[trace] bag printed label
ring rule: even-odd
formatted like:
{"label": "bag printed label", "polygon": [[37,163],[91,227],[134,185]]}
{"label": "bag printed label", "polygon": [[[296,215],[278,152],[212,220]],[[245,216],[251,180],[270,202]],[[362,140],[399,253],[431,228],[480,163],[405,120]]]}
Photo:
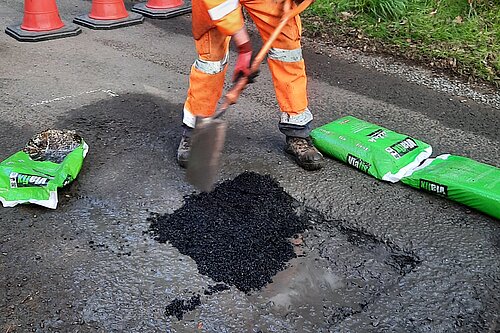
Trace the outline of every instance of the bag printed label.
{"label": "bag printed label", "polygon": [[379,129],[373,132],[368,135],[371,138],[367,141],[371,142],[375,142],[378,140],[376,139],[381,139],[385,138],[387,134],[386,133],[383,129]]}
{"label": "bag printed label", "polygon": [[500,219],[500,169],[493,166],[475,161],[466,157],[444,154],[432,159],[426,160],[423,164],[401,179],[404,184],[433,193],[447,197],[447,198],[458,202]]}
{"label": "bag printed label", "polygon": [[368,171],[371,165],[367,162],[360,159],[350,154],[348,154],[347,159],[347,163],[362,171],[363,172],[368,173]]}
{"label": "bag printed label", "polygon": [[425,191],[441,195],[447,196],[447,187],[446,185],[438,184],[428,180],[422,179],[420,179],[419,186],[419,188],[425,190]]}
{"label": "bag printed label", "polygon": [[45,177],[17,173],[15,172],[11,172],[10,177],[11,184],[10,182],[11,189],[12,188],[26,187],[43,186],[47,186],[48,183],[50,179]]}
{"label": "bag printed label", "polygon": [[392,131],[375,124],[369,123],[351,116],[346,116],[317,128],[311,132],[311,137],[315,146],[323,153],[340,160],[378,179],[394,182],[398,181],[409,171],[415,168],[432,154],[432,149],[430,145],[409,136]]}
{"label": "bag printed label", "polygon": [[386,151],[392,155],[395,159],[399,159],[408,153],[417,148],[418,148],[418,144],[412,139],[408,137],[403,140],[394,144],[386,149]]}

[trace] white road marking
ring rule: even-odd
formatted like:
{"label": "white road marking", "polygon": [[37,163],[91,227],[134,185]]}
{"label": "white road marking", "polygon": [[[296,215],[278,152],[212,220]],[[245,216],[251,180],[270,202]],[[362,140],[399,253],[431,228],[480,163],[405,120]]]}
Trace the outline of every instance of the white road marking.
{"label": "white road marking", "polygon": [[51,103],[68,99],[88,94],[99,93],[104,93],[112,97],[118,97],[119,95],[111,90],[100,89],[97,89],[93,90],[87,91],[74,95],[70,95],[53,98],[54,99],[45,100],[31,104],[30,107],[33,107]]}

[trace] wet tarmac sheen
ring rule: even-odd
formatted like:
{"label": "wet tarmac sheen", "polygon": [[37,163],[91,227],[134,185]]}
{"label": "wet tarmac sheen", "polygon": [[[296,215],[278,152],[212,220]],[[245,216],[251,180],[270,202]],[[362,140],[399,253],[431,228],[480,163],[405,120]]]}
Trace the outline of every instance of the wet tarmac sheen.
{"label": "wet tarmac sheen", "polygon": [[[168,242],[196,262],[199,272],[221,283],[205,291],[205,295],[211,295],[229,288],[224,288],[224,283],[233,286],[246,293],[252,303],[284,319],[290,320],[298,328],[304,331],[325,329],[361,312],[376,299],[380,292],[394,285],[400,277],[412,271],[419,264],[419,259],[360,231],[347,229],[337,221],[328,221],[318,212],[306,207],[286,193],[272,177],[251,172],[246,172],[233,179],[219,184],[212,193],[194,194],[185,198],[185,205],[171,214],[152,214],[150,229],[156,240],[162,243]],[[166,307],[165,314],[182,319],[185,313],[193,310],[201,304],[200,294],[183,299],[176,298]],[[336,225],[332,232],[331,224]]]}
{"label": "wet tarmac sheen", "polygon": [[[284,139],[278,128],[279,111],[268,66],[263,65],[257,82],[249,86],[225,117],[229,124],[221,165],[219,192],[199,196],[185,180],[185,171],[174,161],[180,136],[183,105],[189,85],[188,76],[195,57],[190,14],[166,20],[147,20],[142,24],[110,31],[85,31],[77,37],[37,43],[20,43],[5,34],[0,34],[0,161],[20,150],[33,135],[49,128],[76,130],[91,147],[77,179],[59,191],[59,205],[55,211],[29,204],[0,210],[0,333],[36,332],[125,333],[234,333],[245,332],[384,333],[498,333],[500,329],[500,222],[457,203],[399,184],[384,183],[330,158],[323,169],[313,173],[302,170],[283,153]],[[367,69],[327,50],[311,48],[311,42],[304,41],[304,56],[308,69],[309,100],[315,127],[348,115],[415,137],[432,145],[435,154],[454,153],[499,167],[498,110]],[[151,233],[151,211],[160,219],[179,218],[181,213],[194,219],[186,222],[190,229],[173,229],[179,236],[160,244]],[[0,1],[0,20],[5,27],[22,21],[23,1]],[[56,0],[62,18],[74,17],[91,10],[91,1]],[[234,276],[233,272],[248,272],[231,256],[219,254],[220,263],[211,258],[214,249],[238,252],[254,270],[265,275]],[[202,233],[204,216],[223,216],[215,231]],[[242,188],[235,180],[245,171],[256,172]],[[231,225],[227,211],[244,215]],[[195,239],[198,253],[188,253],[191,238]],[[232,49],[229,66],[237,59]]]}

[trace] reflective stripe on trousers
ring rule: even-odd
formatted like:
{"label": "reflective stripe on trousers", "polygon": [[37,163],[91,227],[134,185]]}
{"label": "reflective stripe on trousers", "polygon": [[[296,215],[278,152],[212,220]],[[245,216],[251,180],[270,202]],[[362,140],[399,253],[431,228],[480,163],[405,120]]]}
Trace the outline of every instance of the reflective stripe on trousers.
{"label": "reflective stripe on trousers", "polygon": [[211,116],[215,111],[218,102],[222,95],[224,80],[227,70],[227,64],[229,56],[228,49],[230,38],[224,35],[216,29],[211,29],[198,40],[195,40],[198,57],[191,68],[188,93],[184,106],[184,110],[183,123],[190,127],[194,127],[195,116],[207,117]]}
{"label": "reflective stripe on trousers", "polygon": [[[221,61],[209,61],[201,59],[197,59],[191,68],[190,83],[190,87],[188,91],[188,97],[184,106],[183,117],[183,123],[191,128],[195,128],[196,115],[201,116],[211,116],[216,107],[218,101],[222,94],[222,88],[227,67],[228,55],[228,53]],[[193,90],[197,92],[195,96]]]}

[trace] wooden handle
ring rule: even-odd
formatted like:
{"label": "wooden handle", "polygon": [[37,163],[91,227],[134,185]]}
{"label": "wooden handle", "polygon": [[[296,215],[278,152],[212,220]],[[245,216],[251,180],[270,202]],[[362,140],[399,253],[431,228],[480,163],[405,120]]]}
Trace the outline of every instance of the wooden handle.
{"label": "wooden handle", "polygon": [[[269,50],[273,42],[274,42],[290,19],[291,19],[298,15],[308,7],[314,0],[305,0],[292,10],[285,10],[284,14],[280,21],[279,25],[275,29],[269,38],[262,47],[252,62],[250,69],[250,73],[256,73]],[[224,101],[216,117],[221,116],[230,105],[235,104],[241,93],[245,88],[248,83],[248,77],[243,76],[236,82],[230,90],[226,93]],[[284,0],[288,2],[292,0]],[[287,8],[291,8],[289,4]],[[287,6],[286,2],[284,6]]]}

